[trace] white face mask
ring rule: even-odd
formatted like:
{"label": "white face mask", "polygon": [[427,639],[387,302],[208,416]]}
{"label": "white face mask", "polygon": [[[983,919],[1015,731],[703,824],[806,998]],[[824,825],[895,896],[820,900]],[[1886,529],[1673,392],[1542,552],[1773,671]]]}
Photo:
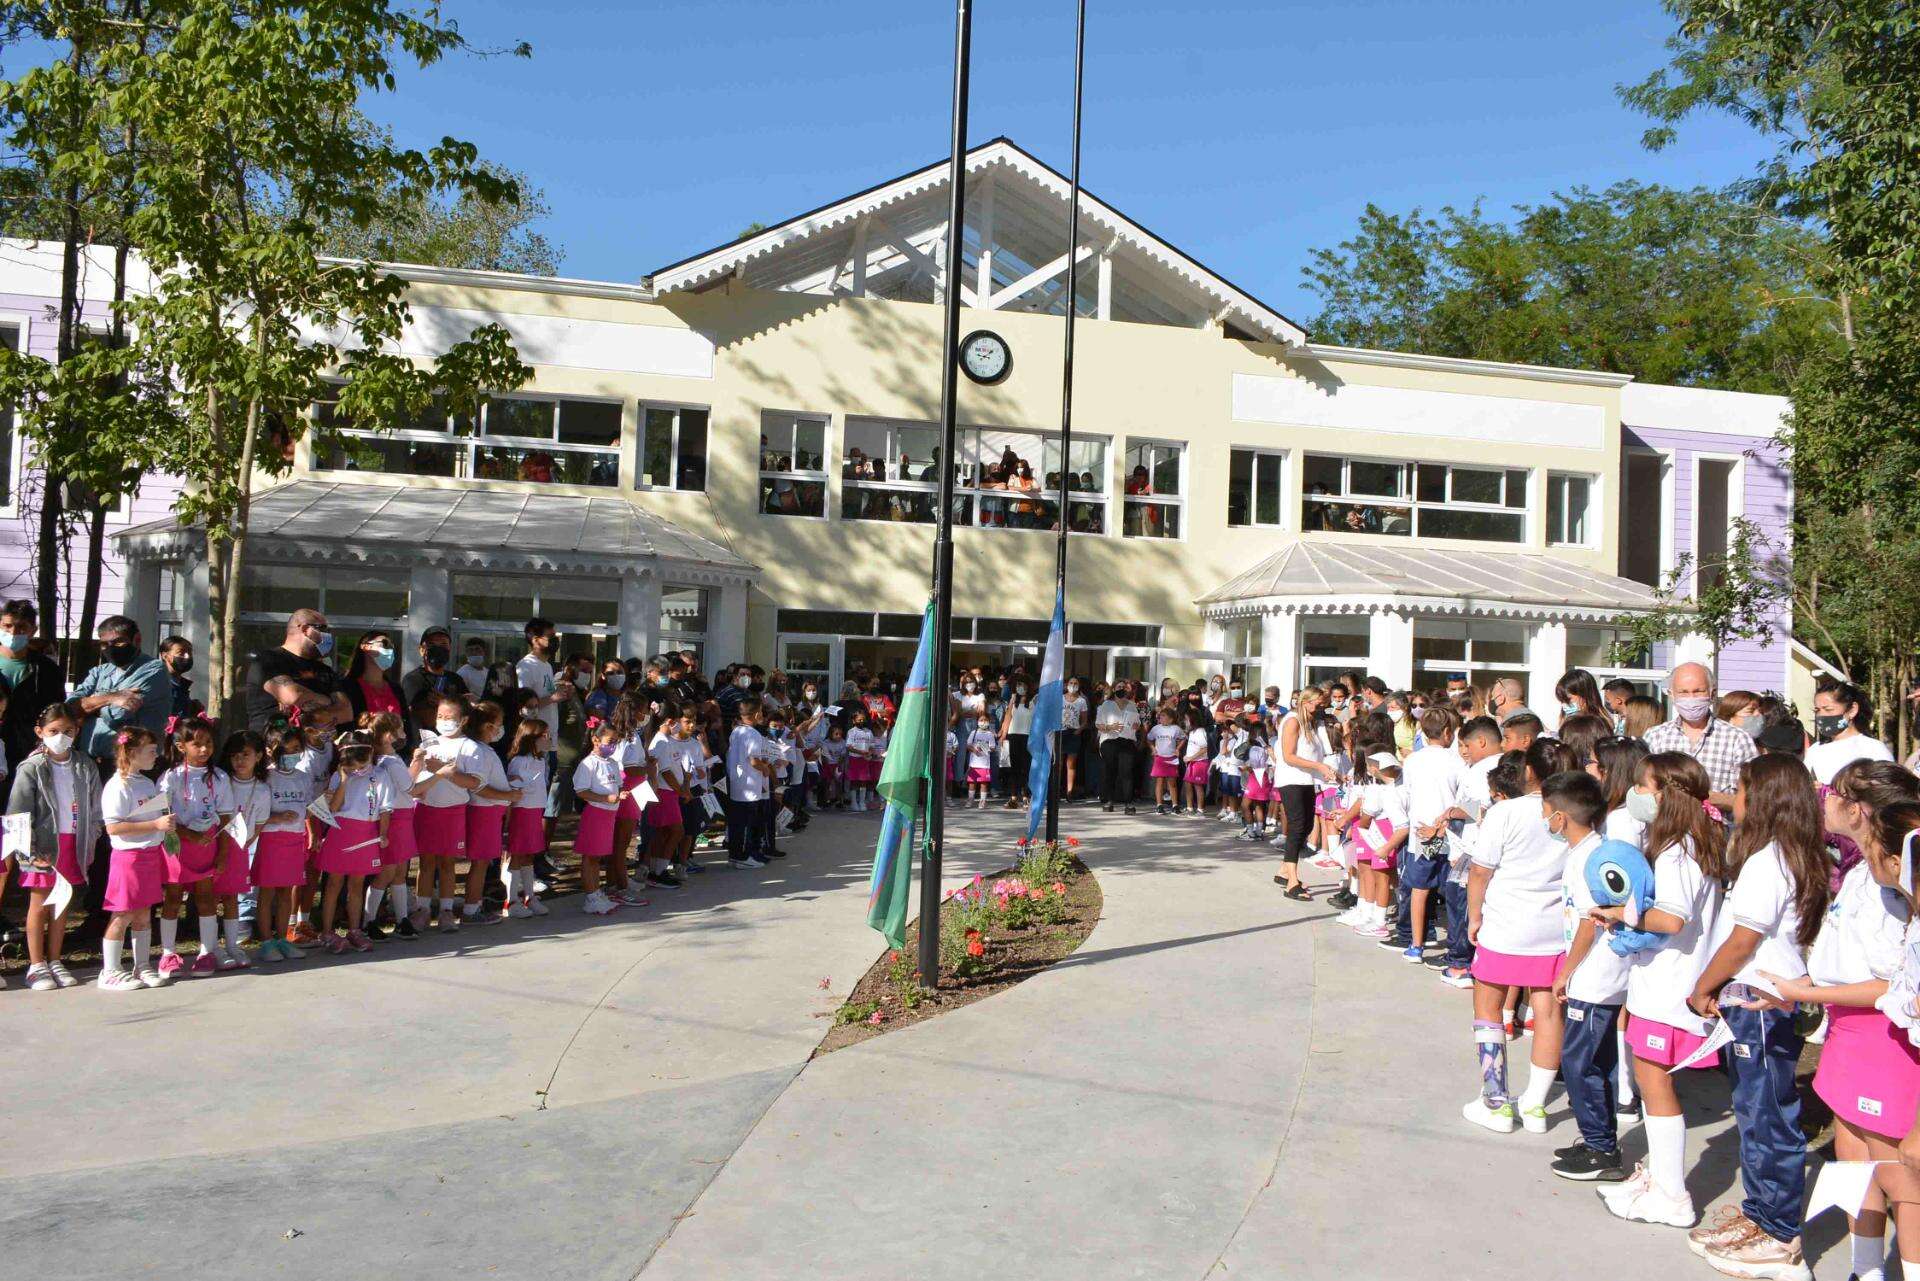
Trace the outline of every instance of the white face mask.
{"label": "white face mask", "polygon": [[449,719],[443,718],[436,721],[436,730],[443,737],[454,737],[461,733],[462,723],[459,719]]}
{"label": "white face mask", "polygon": [[1388,708],[1387,713],[1390,720],[1396,724],[1402,722],[1405,718],[1405,713],[1401,710],[1397,708]]}
{"label": "white face mask", "polygon": [[282,771],[290,772],[298,769],[301,763],[301,756],[283,756],[278,759]]}
{"label": "white face mask", "polygon": [[476,668],[484,666],[485,662],[484,655],[471,654],[467,656],[466,663],[467,666]]}
{"label": "white face mask", "polygon": [[750,687],[751,683],[751,678],[750,674],[737,675],[734,682],[736,687],[744,689]]}
{"label": "white face mask", "polygon": [[63,756],[69,752],[75,740],[73,735],[62,733],[53,733],[45,736],[42,741],[49,752],[56,756]]}
{"label": "white face mask", "polygon": [[1658,815],[1658,795],[1635,788],[1627,792],[1624,804],[1630,817],[1639,823],[1650,825]]}
{"label": "white face mask", "polygon": [[605,683],[608,690],[617,692],[623,688],[626,682],[626,677],[624,673],[611,673],[605,679]]}
{"label": "white face mask", "polygon": [[1564,829],[1560,831],[1554,831],[1549,825],[1548,832],[1550,839],[1559,844],[1565,845],[1569,843],[1569,838]]}

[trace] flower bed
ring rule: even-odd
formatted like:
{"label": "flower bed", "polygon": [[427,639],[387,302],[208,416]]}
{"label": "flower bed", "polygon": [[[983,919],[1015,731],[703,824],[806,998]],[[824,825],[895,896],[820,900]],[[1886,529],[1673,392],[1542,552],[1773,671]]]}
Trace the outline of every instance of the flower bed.
{"label": "flower bed", "polygon": [[1069,838],[1056,844],[1037,843],[1021,849],[1018,863],[998,874],[980,877],[945,896],[940,908],[940,972],[933,986],[923,986],[917,968],[919,923],[908,927],[905,948],[885,954],[856,984],[847,1001],[833,1015],[834,1022],[815,1053],[826,1053],[974,1002],[1015,985],[1071,954],[1085,940],[1100,916],[1102,897],[1097,880],[1077,856],[1078,840]]}

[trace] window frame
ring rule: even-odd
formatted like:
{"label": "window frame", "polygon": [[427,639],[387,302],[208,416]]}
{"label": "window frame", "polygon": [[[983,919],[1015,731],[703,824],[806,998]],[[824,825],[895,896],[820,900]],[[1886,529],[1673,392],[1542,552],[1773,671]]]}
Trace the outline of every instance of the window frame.
{"label": "window frame", "polygon": [[[767,454],[763,450],[758,461],[757,482],[760,492],[757,499],[758,514],[783,520],[827,521],[830,517],[832,490],[830,465],[834,447],[833,416],[825,413],[767,408],[760,410],[761,436],[766,435],[769,417],[785,418],[788,431],[786,455],[797,458],[799,452],[793,448],[793,432],[804,422],[817,422],[821,429],[820,469],[809,469],[794,467],[769,469],[765,464]],[[768,509],[769,484],[783,479],[797,486],[819,485],[820,511],[815,515],[804,512],[777,512]],[[777,457],[782,452],[776,444],[768,446]],[[709,438],[711,442],[711,419],[709,419]]]}
{"label": "window frame", "polygon": [[[1228,476],[1228,529],[1284,530],[1290,527],[1287,517],[1287,502],[1289,450],[1261,446],[1229,445]],[[1261,458],[1275,458],[1279,465],[1279,474],[1276,480],[1278,490],[1276,507],[1277,521],[1265,522],[1255,518],[1258,508],[1259,466]],[[1237,524],[1232,518],[1232,505],[1234,497],[1233,464],[1234,454],[1249,454],[1252,464],[1249,472],[1248,519]]]}
{"label": "window frame", "polygon": [[[1185,513],[1190,485],[1191,442],[1151,437],[1128,437],[1121,461],[1122,476],[1120,536],[1158,542],[1184,542],[1187,536]],[[1177,459],[1179,493],[1172,495],[1154,494],[1131,495],[1126,492],[1127,479],[1136,463],[1131,460],[1135,449],[1174,450]],[[1179,531],[1173,535],[1129,534],[1126,529],[1128,504],[1138,504],[1144,507],[1171,508],[1178,512]],[[1150,483],[1158,467],[1158,461],[1148,461],[1147,466]]]}
{"label": "window frame", "polygon": [[[444,446],[454,451],[455,472],[452,476],[429,475],[431,479],[489,484],[559,485],[571,489],[619,491],[619,468],[625,446],[619,437],[610,445],[588,445],[559,440],[561,406],[570,403],[611,405],[620,411],[620,436],[624,438],[626,402],[620,398],[518,390],[509,392],[486,392],[468,433],[457,430],[458,416],[448,410],[443,416],[445,428],[439,431],[421,428],[380,429],[329,425],[328,433],[345,439]],[[607,460],[613,464],[612,480],[603,484],[562,480],[544,481],[487,477],[477,474],[480,451],[490,449],[575,454]],[[551,405],[552,438],[490,433],[487,428],[494,403],[501,401],[519,401]],[[362,470],[329,466],[316,438],[312,451],[314,471],[333,473]],[[325,404],[317,402],[309,409],[309,421],[317,426]],[[384,468],[366,473],[381,475],[414,475]],[[345,384],[328,378],[326,385],[336,391]]]}
{"label": "window frame", "polygon": [[[1545,476],[1545,492],[1543,498],[1542,524],[1545,544],[1550,547],[1581,548],[1589,549],[1599,546],[1598,501],[1602,479],[1593,473],[1547,470]],[[1581,516],[1587,532],[1578,540],[1566,537],[1563,532],[1567,525],[1568,505],[1563,497],[1560,506],[1560,530],[1556,530],[1553,515],[1555,487],[1570,487],[1574,481],[1584,482],[1587,492]]]}
{"label": "window frame", "polygon": [[[1704,463],[1727,464],[1726,525],[1724,535],[1727,552],[1731,554],[1735,522],[1745,516],[1746,492],[1746,457],[1740,453],[1712,450],[1692,450],[1689,457],[1689,541],[1691,556],[1688,590],[1697,595],[1703,588],[1701,573],[1704,566],[1701,538],[1704,527],[1701,518],[1701,483]],[[1718,567],[1725,569],[1723,560]]]}
{"label": "window frame", "polygon": [[[0,501],[0,517],[18,517],[21,513],[20,500],[26,456],[17,407],[9,405],[0,408],[7,420],[6,458],[9,471],[4,501]],[[17,335],[15,352],[28,352],[32,319],[25,313],[0,310],[0,328],[13,328]]]}
{"label": "window frame", "polygon": [[[1531,502],[1534,467],[1424,459],[1413,459],[1311,450],[1301,452],[1300,527],[1302,531],[1374,538],[1401,538],[1525,547],[1530,543],[1534,514]],[[1309,529],[1305,508],[1310,502],[1341,508],[1387,504],[1407,509],[1410,527],[1405,535],[1379,530]],[[1470,538],[1422,531],[1421,513],[1428,510],[1518,517],[1520,530],[1514,539]],[[1501,479],[1502,502],[1492,503],[1453,499],[1455,470],[1496,473]],[[1401,494],[1392,495],[1358,491],[1353,488],[1352,468],[1355,463],[1397,467],[1404,482]],[[1315,459],[1340,464],[1340,489],[1336,493],[1314,494],[1307,489],[1307,473]],[[1420,498],[1420,468],[1445,468],[1444,500]],[[1510,493],[1510,473],[1522,473],[1520,506],[1505,502]]]}
{"label": "window frame", "polygon": [[[926,421],[851,414],[843,419],[836,470],[840,476],[839,520],[865,523],[930,525],[937,522],[938,481],[853,479],[846,477],[848,429],[856,425],[881,425],[888,431],[886,458],[898,456],[896,432],[903,427],[938,430],[938,425]],[[1057,434],[1046,431],[993,424],[961,424],[956,427],[956,454],[976,461],[959,463],[955,478],[956,527],[1017,533],[1057,533],[1049,526],[1027,527],[981,523],[982,501],[988,497],[1005,501],[1011,491],[986,489],[980,485],[979,442],[982,432],[1031,437],[1041,454],[1041,487],[1024,500],[1058,505],[1058,490],[1045,488],[1045,451],[1057,444]],[[924,521],[891,521],[881,518],[845,515],[848,492],[886,492],[927,495],[936,518]],[[1068,504],[1098,505],[1102,527],[1099,531],[1067,531],[1074,537],[1106,537],[1111,529],[1111,453],[1114,438],[1105,434],[1074,432],[1072,444],[1098,443],[1102,448],[1102,465],[1096,470],[1100,487],[1093,491],[1069,489]],[[1060,459],[1063,470],[1069,460]]]}
{"label": "window frame", "polygon": [[[632,491],[639,492],[705,493],[710,477],[714,438],[712,406],[695,402],[641,398],[636,401],[636,423],[634,446]],[[674,415],[670,466],[674,484],[666,485],[650,484],[642,479],[647,442],[649,412],[656,411],[671,411]],[[707,415],[706,431],[707,445],[702,458],[702,484],[697,488],[684,488],[678,483],[683,464],[681,453],[681,436],[684,413],[690,409]]]}

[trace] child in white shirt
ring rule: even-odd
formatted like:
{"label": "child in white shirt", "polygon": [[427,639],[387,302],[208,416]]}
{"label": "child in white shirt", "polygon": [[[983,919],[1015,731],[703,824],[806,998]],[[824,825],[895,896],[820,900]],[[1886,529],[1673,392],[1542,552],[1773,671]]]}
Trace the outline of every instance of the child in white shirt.
{"label": "child in white shirt", "polygon": [[975,801],[976,808],[985,809],[993,761],[998,743],[997,736],[981,724],[976,722],[976,728],[967,735],[968,768],[967,775],[968,799]]}
{"label": "child in white shirt", "polygon": [[1180,757],[1186,742],[1186,732],[1176,725],[1173,710],[1164,708],[1157,713],[1157,723],[1146,733],[1151,755],[1150,777],[1153,783],[1156,813],[1165,815],[1174,813],[1180,781]]}
{"label": "child in white shirt", "polygon": [[1196,717],[1189,720],[1184,742],[1182,788],[1185,813],[1193,817],[1203,817],[1208,778],[1209,742],[1207,731]]}

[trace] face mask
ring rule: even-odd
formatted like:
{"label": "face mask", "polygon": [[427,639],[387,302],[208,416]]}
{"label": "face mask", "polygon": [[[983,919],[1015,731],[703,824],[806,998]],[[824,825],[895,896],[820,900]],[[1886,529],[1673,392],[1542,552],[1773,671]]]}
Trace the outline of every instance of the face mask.
{"label": "face mask", "polygon": [[976,687],[972,682],[968,682],[963,685],[963,690],[968,693],[974,692]]}
{"label": "face mask", "polygon": [[1568,837],[1564,829],[1556,832],[1551,826],[1551,820],[1549,817],[1548,822],[1548,833],[1551,839],[1555,842],[1563,845],[1568,843]]}
{"label": "face mask", "polygon": [[734,682],[737,688],[745,689],[750,687],[752,680],[750,674],[737,675]]}
{"label": "face mask", "polygon": [[[1815,715],[1814,722],[1817,735],[1821,741],[1830,741],[1851,726],[1851,720],[1845,714],[1834,714],[1832,715]],[[1757,724],[1753,732],[1757,738],[1758,728]]]}
{"label": "face mask", "polygon": [[425,661],[429,667],[444,667],[450,659],[450,648],[443,645],[429,645],[425,651]]}
{"label": "face mask", "polygon": [[470,654],[466,656],[465,665],[469,667],[479,668],[484,666],[484,655],[474,654]]}
{"label": "face mask", "polygon": [[624,673],[611,673],[605,679],[605,683],[608,690],[617,692],[624,688],[626,677]]}
{"label": "face mask", "polygon": [[0,646],[12,650],[25,649],[31,637],[25,633],[0,632]]}
{"label": "face mask", "polygon": [[1344,698],[1337,698],[1330,701],[1332,708],[1336,711],[1344,710],[1348,701]]}
{"label": "face mask", "polygon": [[806,701],[811,703],[817,700],[818,692],[816,689],[808,688],[803,691],[803,696]]}
{"label": "face mask", "polygon": [[1692,724],[1704,723],[1711,715],[1714,700],[1708,697],[1675,697],[1674,702],[1676,713],[1682,721]]}
{"label": "face mask", "polygon": [[290,772],[298,769],[301,763],[301,757],[284,755],[279,758],[279,764],[282,771]]}
{"label": "face mask", "polygon": [[1027,692],[1026,687],[1023,685],[1016,687],[1016,695],[1024,696]]}
{"label": "face mask", "polygon": [[504,728],[500,726],[494,726],[487,733],[484,741],[490,744],[497,742],[504,736]]}
{"label": "face mask", "polygon": [[1642,791],[1636,788],[1626,792],[1625,807],[1630,817],[1643,825],[1652,823],[1657,815],[1658,809],[1658,798],[1656,794]]}
{"label": "face mask", "polygon": [[48,751],[57,756],[64,756],[71,748],[75,740],[73,734],[55,733],[44,737],[43,742]]}
{"label": "face mask", "polygon": [[1561,715],[1563,719],[1570,718],[1575,716],[1581,714],[1581,708],[1576,704],[1569,702],[1561,704]]}
{"label": "face mask", "polygon": [[1611,718],[1615,735],[1624,735],[1625,731],[1626,721],[1624,714],[1616,714]]}
{"label": "face mask", "polygon": [[1079,691],[1079,686],[1076,684],[1070,684],[1066,687],[1069,694],[1077,694]]}
{"label": "face mask", "polygon": [[462,722],[457,719],[447,719],[443,718],[436,721],[436,730],[443,737],[451,737],[456,736],[461,732]]}
{"label": "face mask", "polygon": [[118,666],[127,666],[138,656],[138,647],[130,642],[115,642],[103,647],[108,663]]}
{"label": "face mask", "polygon": [[1393,723],[1398,724],[1405,719],[1405,713],[1397,708],[1392,708],[1387,711],[1387,715]]}
{"label": "face mask", "polygon": [[334,651],[335,637],[329,632],[321,632],[315,642],[318,656],[324,658],[331,656]]}
{"label": "face mask", "polygon": [[[1734,724],[1756,742],[1763,731],[1765,723],[1763,718],[1756,714],[1747,714],[1736,718]],[[1816,717],[1816,726],[1820,718]]]}
{"label": "face mask", "polygon": [[1244,694],[1244,688],[1236,686],[1231,688],[1229,692],[1231,697],[1237,699],[1242,698]]}
{"label": "face mask", "polygon": [[616,749],[616,744],[603,743],[595,745],[595,751],[597,755],[604,758],[611,757]]}
{"label": "face mask", "polygon": [[393,650],[386,648],[376,648],[370,652],[376,665],[382,671],[388,670],[392,667],[395,657]]}

